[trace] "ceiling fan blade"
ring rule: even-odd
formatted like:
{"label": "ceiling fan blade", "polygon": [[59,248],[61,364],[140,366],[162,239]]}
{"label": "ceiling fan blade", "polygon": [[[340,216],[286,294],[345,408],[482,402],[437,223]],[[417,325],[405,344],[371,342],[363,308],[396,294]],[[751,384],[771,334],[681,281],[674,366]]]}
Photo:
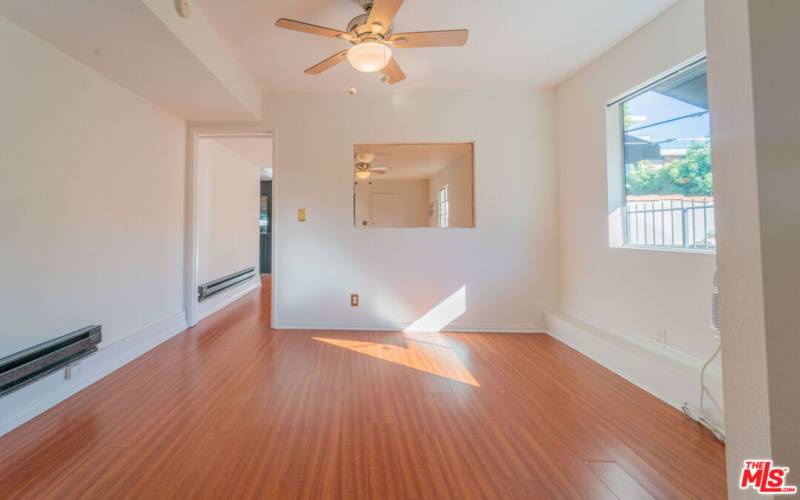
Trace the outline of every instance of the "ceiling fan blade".
{"label": "ceiling fan blade", "polygon": [[367,23],[372,27],[373,33],[377,33],[384,34],[389,31],[395,16],[402,4],[404,0],[374,0],[370,12]]}
{"label": "ceiling fan blade", "polygon": [[382,175],[388,173],[384,170],[379,170],[369,169],[368,172]]}
{"label": "ceiling fan blade", "polygon": [[353,38],[351,34],[334,29],[285,18],[282,18],[275,22],[276,27],[327,37],[344,39],[349,41]]}
{"label": "ceiling fan blade", "polygon": [[387,83],[394,84],[406,79],[406,76],[401,69],[397,62],[395,57],[392,57],[388,63],[381,71],[382,74],[388,77]]}
{"label": "ceiling fan blade", "polygon": [[394,34],[390,39],[392,47],[403,48],[430,47],[448,47],[461,46],[465,45],[468,39],[469,32],[465,29],[453,30],[433,31],[402,33]]}
{"label": "ceiling fan blade", "polygon": [[347,49],[345,49],[315,65],[305,70],[306,74],[316,75],[320,74],[329,69],[340,63],[346,59]]}

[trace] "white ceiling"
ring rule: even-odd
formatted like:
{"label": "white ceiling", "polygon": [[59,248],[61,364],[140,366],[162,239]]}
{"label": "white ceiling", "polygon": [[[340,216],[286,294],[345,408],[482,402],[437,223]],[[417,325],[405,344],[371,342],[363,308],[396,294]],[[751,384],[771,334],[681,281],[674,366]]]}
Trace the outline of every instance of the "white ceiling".
{"label": "white ceiling", "polygon": [[[230,50],[222,54],[216,48],[227,49],[221,40],[214,44],[212,38],[219,38],[210,26],[206,30],[181,18],[178,22],[186,29],[197,28],[196,38],[203,40],[203,47],[196,43],[190,47],[168,27],[166,20],[149,8],[144,1],[122,0],[109,1],[75,0],[50,2],[25,0],[0,0],[0,14],[98,72],[173,113],[186,119],[200,121],[252,121],[260,115],[259,105],[253,107],[242,103],[236,93],[225,84],[222,73],[211,68],[197,56],[207,49],[215,56],[224,59]],[[173,18],[178,17],[173,9],[160,9]],[[259,89],[252,83],[254,91],[259,98]],[[155,5],[163,6],[154,0],[149,0]]]}
{"label": "white ceiling", "polygon": [[[470,30],[470,39],[465,47],[449,48],[397,49],[394,53],[409,79],[391,87],[407,89],[462,89],[492,87],[528,87],[553,85],[594,59],[672,5],[675,0],[459,0],[406,0],[395,19],[395,32],[466,28]],[[278,18],[286,17],[343,30],[351,18],[362,12],[355,0],[195,0],[216,30],[267,92],[345,91],[353,84],[361,91],[388,89],[374,74],[357,73],[346,62],[319,76],[304,75],[304,69],[351,45],[343,41],[278,29],[273,25]]]}
{"label": "white ceiling", "polygon": [[389,167],[388,173],[374,176],[375,180],[396,180],[429,179],[441,170],[462,158],[472,154],[471,144],[397,144],[377,145],[354,145],[354,155],[360,153],[372,153],[376,155],[376,160],[372,163],[372,167]]}

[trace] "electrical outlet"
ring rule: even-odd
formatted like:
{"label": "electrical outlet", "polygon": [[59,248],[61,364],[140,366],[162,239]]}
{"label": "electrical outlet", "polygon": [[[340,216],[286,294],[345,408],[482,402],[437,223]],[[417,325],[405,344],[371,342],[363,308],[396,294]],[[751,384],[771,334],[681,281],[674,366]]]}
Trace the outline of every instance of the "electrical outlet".
{"label": "electrical outlet", "polygon": [[359,305],[359,295],[357,294],[351,294],[351,306],[354,307],[358,307]]}
{"label": "electrical outlet", "polygon": [[666,338],[667,334],[666,330],[661,330],[657,331],[656,334],[655,339],[657,343],[662,344],[666,344],[667,339]]}

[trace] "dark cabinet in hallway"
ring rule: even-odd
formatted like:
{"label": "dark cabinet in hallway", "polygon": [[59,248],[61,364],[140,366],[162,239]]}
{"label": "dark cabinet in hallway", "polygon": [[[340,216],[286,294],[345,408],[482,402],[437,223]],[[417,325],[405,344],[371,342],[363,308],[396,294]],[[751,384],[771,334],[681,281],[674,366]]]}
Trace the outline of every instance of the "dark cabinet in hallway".
{"label": "dark cabinet in hallway", "polygon": [[261,180],[261,189],[260,222],[259,227],[260,237],[260,274],[271,274],[271,243],[273,230],[272,223],[272,180]]}

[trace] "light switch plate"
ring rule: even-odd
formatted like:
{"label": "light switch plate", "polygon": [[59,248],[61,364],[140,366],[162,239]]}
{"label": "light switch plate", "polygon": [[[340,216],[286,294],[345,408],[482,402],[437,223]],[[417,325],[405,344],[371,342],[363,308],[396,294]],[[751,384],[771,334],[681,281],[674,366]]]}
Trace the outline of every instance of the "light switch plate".
{"label": "light switch plate", "polygon": [[354,293],[355,294],[351,294],[351,307],[358,307],[359,305],[359,295]]}
{"label": "light switch plate", "polygon": [[307,219],[306,210],[305,208],[300,208],[299,210],[298,208],[297,220],[301,222],[306,222]]}

